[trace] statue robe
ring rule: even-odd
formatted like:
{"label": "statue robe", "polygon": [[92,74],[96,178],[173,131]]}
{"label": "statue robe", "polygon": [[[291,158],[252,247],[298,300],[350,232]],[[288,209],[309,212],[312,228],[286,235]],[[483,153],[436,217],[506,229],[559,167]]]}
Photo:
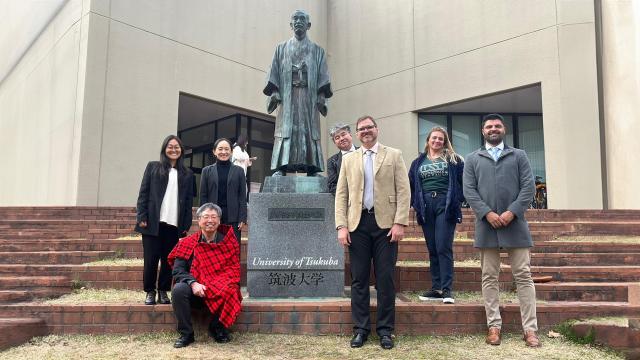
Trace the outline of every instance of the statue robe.
{"label": "statue robe", "polygon": [[[300,41],[293,37],[287,41],[277,45],[273,58],[270,70],[267,76],[267,84],[262,92],[269,97],[273,92],[278,91],[282,99],[276,118],[274,137],[274,145],[271,164],[271,170],[318,172],[324,171],[324,162],[320,142],[320,126],[318,104],[318,94],[322,93],[325,99],[331,97],[330,79],[324,50],[306,37]],[[274,104],[268,103],[268,110],[270,114],[274,109]],[[294,86],[294,82],[307,84],[300,86]]]}

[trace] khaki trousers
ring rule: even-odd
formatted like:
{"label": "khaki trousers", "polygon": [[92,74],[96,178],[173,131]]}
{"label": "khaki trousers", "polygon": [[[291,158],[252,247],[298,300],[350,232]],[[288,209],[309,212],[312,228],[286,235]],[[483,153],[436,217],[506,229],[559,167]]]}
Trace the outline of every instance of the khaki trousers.
{"label": "khaki trousers", "polygon": [[[523,330],[526,331],[530,330],[537,331],[536,299],[534,283],[533,283],[530,270],[530,253],[529,248],[510,248],[502,250],[508,252],[510,260],[512,273],[517,286],[517,293],[520,305],[521,318]],[[482,291],[488,327],[496,327],[501,328],[502,322],[499,306],[499,284],[498,279],[500,271],[500,249],[496,248],[481,248],[482,287]]]}

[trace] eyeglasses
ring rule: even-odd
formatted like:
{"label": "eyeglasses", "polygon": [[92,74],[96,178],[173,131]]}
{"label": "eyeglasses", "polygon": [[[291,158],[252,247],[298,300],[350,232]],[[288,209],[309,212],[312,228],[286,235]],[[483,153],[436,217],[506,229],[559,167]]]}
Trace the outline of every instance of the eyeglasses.
{"label": "eyeglasses", "polygon": [[181,150],[181,147],[179,146],[167,146],[167,148],[165,149],[170,150]]}
{"label": "eyeglasses", "polygon": [[218,218],[218,216],[216,215],[204,215],[200,216],[200,219],[209,220],[213,220]]}
{"label": "eyeglasses", "polygon": [[357,132],[359,132],[371,130],[377,127],[374,125],[370,125],[368,126],[364,126],[356,129]]}

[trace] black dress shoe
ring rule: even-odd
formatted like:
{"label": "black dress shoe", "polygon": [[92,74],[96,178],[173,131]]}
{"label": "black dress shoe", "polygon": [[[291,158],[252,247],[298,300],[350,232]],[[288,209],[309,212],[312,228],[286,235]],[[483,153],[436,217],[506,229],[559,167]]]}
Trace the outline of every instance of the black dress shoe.
{"label": "black dress shoe", "polygon": [[215,329],[214,336],[214,340],[218,343],[227,343],[231,341],[231,339],[229,331],[223,326],[221,325]]}
{"label": "black dress shoe", "polygon": [[380,345],[383,349],[387,349],[388,350],[393,348],[394,347],[394,343],[392,337],[389,335],[383,335],[381,336],[380,337]]}
{"label": "black dress shoe", "polygon": [[155,305],[156,303],[156,299],[155,301],[156,295],[156,290],[147,292],[145,301],[145,305]]}
{"label": "black dress shoe", "polygon": [[352,337],[350,344],[351,348],[358,348],[362,347],[367,340],[367,334],[357,333]]}
{"label": "black dress shoe", "polygon": [[194,342],[194,337],[192,333],[191,335],[187,336],[182,336],[178,339],[175,342],[173,346],[175,347],[173,348],[180,348],[185,347]]}
{"label": "black dress shoe", "polygon": [[158,303],[161,304],[171,304],[171,302],[168,296],[166,291],[159,290],[158,293]]}

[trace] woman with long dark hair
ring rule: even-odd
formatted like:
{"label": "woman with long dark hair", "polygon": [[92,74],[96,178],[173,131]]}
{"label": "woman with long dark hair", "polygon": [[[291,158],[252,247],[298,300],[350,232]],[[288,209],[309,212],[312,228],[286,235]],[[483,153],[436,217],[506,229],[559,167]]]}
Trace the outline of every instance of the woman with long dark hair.
{"label": "woman with long dark hair", "polygon": [[231,163],[231,141],[225,138],[220,138],[214,144],[213,153],[216,159],[216,163],[208,166],[202,170],[200,188],[200,204],[213,203],[221,207],[222,211],[222,216],[221,223],[232,226],[238,242],[241,243],[241,230],[244,229],[247,219],[246,179],[244,171],[241,167]]}
{"label": "woman with long dark hair", "polygon": [[257,160],[257,157],[250,157],[247,151],[248,140],[245,134],[241,134],[238,138],[235,144],[233,145],[232,162],[235,165],[242,167],[246,177],[247,168],[251,166],[253,161]]}
{"label": "woman with long dark hair", "polygon": [[453,149],[446,130],[440,127],[433,127],[428,134],[424,151],[412,162],[409,173],[411,192],[411,204],[415,211],[417,221],[422,227],[429,254],[432,288],[418,297],[422,300],[437,300],[449,304],[454,304],[454,299],[452,290],[453,276],[453,242],[456,224],[462,222],[461,204],[464,200],[462,188],[462,178],[464,166],[464,161]]}
{"label": "woman with long dark hair", "polygon": [[[158,293],[158,303],[165,304],[171,304],[167,292],[171,290],[171,268],[167,261],[168,255],[177,243],[179,238],[186,235],[192,223],[193,188],[194,178],[192,171],[185,166],[183,162],[184,148],[180,139],[174,135],[169,135],[163,141],[160,152],[160,161],[150,161],[145,170],[140,188],[137,204],[137,222],[135,230],[142,234],[144,261],[143,286],[146,293],[145,305],[156,305],[156,280]],[[158,262],[160,262],[160,272],[158,276]]]}

